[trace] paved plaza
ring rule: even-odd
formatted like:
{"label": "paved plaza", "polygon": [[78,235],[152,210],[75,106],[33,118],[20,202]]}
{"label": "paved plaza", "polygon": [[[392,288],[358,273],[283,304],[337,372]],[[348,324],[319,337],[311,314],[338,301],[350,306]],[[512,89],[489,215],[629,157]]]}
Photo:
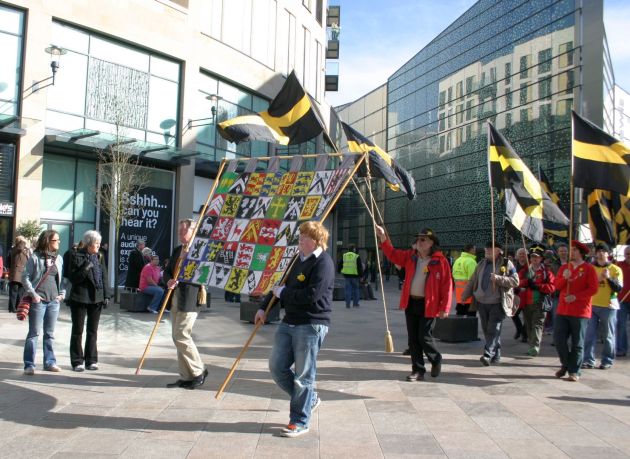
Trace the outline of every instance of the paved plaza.
{"label": "paved plaza", "polygon": [[266,364],[276,325],[266,325],[258,334],[220,401],[214,396],[254,325],[239,321],[239,305],[222,301],[222,292],[213,292],[212,307],[201,314],[195,326],[195,338],[210,374],[201,390],[166,389],[164,385],[177,379],[177,363],[168,320],[163,321],[140,376],[134,373],[156,317],[147,313],[130,313],[111,306],[102,317],[99,338],[99,372],[72,373],[69,360],[70,313],[63,305],[56,331],[56,351],[61,374],[41,371],[41,342],[36,376],[23,376],[22,349],[28,326],[7,312],[5,295],[0,300],[0,458],[90,457],[169,458],[312,458],[447,457],[451,458],[538,457],[630,457],[630,365],[627,358],[618,359],[611,371],[587,370],[577,384],[553,378],[559,364],[549,336],[545,336],[540,357],[526,357],[527,345],[513,340],[514,329],[509,319],[503,331],[503,360],[500,366],[482,367],[479,362],[482,342],[438,343],[445,360],[441,377],[423,382],[405,382],[411,364],[401,353],[407,345],[403,314],[398,308],[397,281],[393,277],[385,287],[388,312],[396,353],[384,353],[385,328],[381,301],[364,301],[359,309],[346,309],[343,302],[334,302],[333,323],[319,358],[318,377],[322,404],[313,416],[309,434],[293,439],[279,437],[280,430],[288,421],[288,399],[271,380]]}

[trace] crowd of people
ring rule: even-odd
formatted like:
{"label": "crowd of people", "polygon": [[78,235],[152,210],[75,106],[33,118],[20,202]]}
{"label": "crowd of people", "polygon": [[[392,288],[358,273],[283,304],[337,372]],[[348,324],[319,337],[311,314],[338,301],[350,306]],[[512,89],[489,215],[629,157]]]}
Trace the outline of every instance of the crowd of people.
{"label": "crowd of people", "polygon": [[[515,338],[527,343],[527,353],[531,358],[538,356],[544,335],[550,335],[561,363],[555,377],[578,381],[582,370],[596,368],[606,370],[612,367],[615,359],[627,353],[627,326],[630,290],[622,281],[630,275],[630,246],[624,250],[624,261],[614,264],[609,246],[599,243],[592,248],[579,241],[548,248],[541,244],[519,248],[512,258],[497,240],[486,243],[483,258],[477,262],[475,246],[469,244],[454,263],[441,251],[439,237],[431,228],[422,228],[409,248],[394,248],[383,227],[377,226],[376,233],[385,266],[395,266],[402,272],[399,307],[405,311],[411,371],[405,378],[411,382],[423,381],[427,372],[435,379],[442,373],[443,358],[432,335],[436,321],[448,317],[455,292],[456,316],[479,317],[484,339],[483,352],[479,359],[483,366],[498,365],[502,357],[501,334],[504,320],[511,316],[516,328]],[[98,370],[97,334],[100,315],[111,299],[105,258],[100,250],[101,236],[97,231],[86,231],[80,244],[61,257],[59,252],[60,235],[52,229],[41,232],[32,252],[24,238],[18,237],[11,252],[11,275],[9,309],[28,318],[29,328],[24,347],[24,374],[35,375],[38,338],[43,333],[43,370],[61,372],[54,353],[55,327],[61,302],[65,300],[71,308],[72,330],[69,342],[71,364],[74,371]],[[291,398],[289,422],[281,435],[294,438],[308,432],[311,413],[322,403],[315,388],[317,357],[330,325],[336,266],[327,252],[328,231],[317,221],[300,225],[299,257],[289,270],[282,285],[275,286],[263,301],[255,319],[258,324],[265,324],[265,311],[271,302],[279,301],[285,311],[269,360],[269,369],[274,380]],[[192,338],[192,330],[201,306],[201,286],[177,281],[176,262],[194,235],[195,221],[186,218],[178,224],[179,243],[162,271],[158,257],[140,241],[132,251],[126,285],[151,295],[150,311],[157,312],[165,292],[161,285],[173,291],[171,307],[172,337],[177,351],[179,378],[166,387],[194,389],[204,384],[208,372]],[[360,307],[356,287],[374,271],[375,263],[364,265],[353,247],[345,253],[337,269],[346,277],[346,307]],[[30,296],[30,310],[26,313],[17,306],[22,293]]]}

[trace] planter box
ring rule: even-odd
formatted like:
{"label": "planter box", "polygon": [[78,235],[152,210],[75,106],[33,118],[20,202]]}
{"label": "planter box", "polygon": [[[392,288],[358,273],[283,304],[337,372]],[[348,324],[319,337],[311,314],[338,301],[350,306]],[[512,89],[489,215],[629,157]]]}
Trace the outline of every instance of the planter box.
{"label": "planter box", "polygon": [[[240,320],[249,322],[254,323],[255,316],[260,307],[261,303],[259,302],[245,301],[241,301],[240,306]],[[277,302],[271,309],[268,314],[266,323],[268,323],[281,320],[279,316],[280,307]]]}
{"label": "planter box", "polygon": [[437,319],[433,334],[435,338],[448,342],[455,342],[478,341],[478,317],[449,317],[442,319]]}

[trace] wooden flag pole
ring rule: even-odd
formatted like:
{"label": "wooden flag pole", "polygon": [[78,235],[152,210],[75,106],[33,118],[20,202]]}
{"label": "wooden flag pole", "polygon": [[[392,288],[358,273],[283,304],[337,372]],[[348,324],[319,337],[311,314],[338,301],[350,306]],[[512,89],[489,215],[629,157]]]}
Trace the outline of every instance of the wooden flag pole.
{"label": "wooden flag pole", "polygon": [[[219,399],[233,376],[240,361],[251,343],[257,332],[262,324],[259,321],[255,326],[246,342],[236,358],[224,381],[215,395],[215,399]],[[363,160],[365,160],[365,154],[362,154],[351,173],[337,193],[337,195],[325,211],[320,221],[324,221],[338,200],[352,178]],[[268,313],[276,300],[275,295],[270,301],[265,311],[263,319],[263,324],[266,319]],[[280,285],[284,284],[286,277],[297,257],[297,254],[292,261],[290,267],[286,270]],[[343,156],[340,154],[336,154],[328,156]]]}
{"label": "wooden flag pole", "polygon": [[[135,372],[136,375],[138,375],[143,364],[158,328],[159,328],[160,322],[173,291],[175,287],[172,289],[167,289],[166,295],[164,297],[158,314],[156,318],[156,322],[151,333]],[[210,202],[219,183],[221,175],[227,161],[223,159],[218,170],[217,177],[200,214],[200,220],[205,217],[206,210]],[[197,222],[192,236],[186,247],[183,247],[176,265],[174,274],[174,279],[177,280],[179,276],[184,259],[190,245],[194,239],[199,227],[199,222]]]}
{"label": "wooden flag pole", "polygon": [[379,277],[381,288],[381,294],[383,301],[385,324],[386,328],[385,339],[385,352],[390,353],[394,353],[394,348],[393,341],[389,327],[384,289],[380,264],[380,258],[377,240],[376,227],[377,224],[374,218],[374,208],[375,202],[371,187],[371,179],[369,161],[366,161],[367,177],[366,181],[368,192],[370,196],[372,209],[370,213],[372,217],[373,229],[373,234],[376,246],[375,248],[376,260],[379,273]]}

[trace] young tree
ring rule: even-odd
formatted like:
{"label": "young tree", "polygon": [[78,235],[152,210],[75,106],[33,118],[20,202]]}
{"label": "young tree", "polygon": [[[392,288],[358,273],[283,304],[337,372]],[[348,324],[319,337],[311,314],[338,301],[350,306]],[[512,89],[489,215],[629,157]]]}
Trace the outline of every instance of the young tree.
{"label": "young tree", "polygon": [[42,230],[41,225],[35,220],[27,220],[21,222],[16,229],[16,234],[25,237],[29,242],[38,237]]}
{"label": "young tree", "polygon": [[100,185],[95,191],[96,204],[109,216],[110,224],[114,229],[114,240],[110,246],[113,250],[113,264],[115,297],[117,297],[120,259],[120,229],[125,218],[134,214],[134,209],[141,206],[128,199],[149,184],[150,174],[148,169],[139,165],[138,158],[127,138],[122,135],[122,117],[117,117],[118,119],[115,125],[114,140],[106,149],[99,151],[99,169]]}

